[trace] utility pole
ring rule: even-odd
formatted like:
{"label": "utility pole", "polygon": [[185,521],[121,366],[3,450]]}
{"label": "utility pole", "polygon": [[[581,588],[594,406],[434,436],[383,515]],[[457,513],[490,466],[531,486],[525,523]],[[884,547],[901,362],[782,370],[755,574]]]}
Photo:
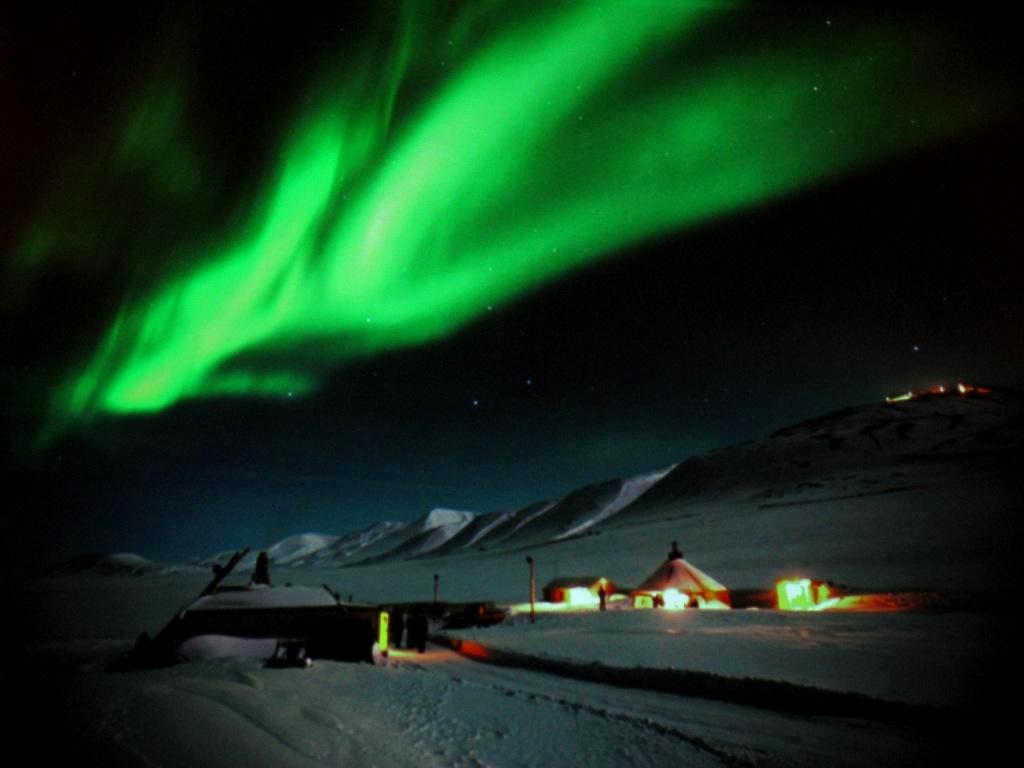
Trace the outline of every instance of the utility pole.
{"label": "utility pole", "polygon": [[439,574],[433,574],[434,584],[433,601],[435,606],[437,606],[439,599]]}
{"label": "utility pole", "polygon": [[531,623],[535,623],[536,582],[535,581],[535,576],[534,561],[532,556],[527,556],[526,560],[529,565],[529,589],[530,611],[530,619]]}

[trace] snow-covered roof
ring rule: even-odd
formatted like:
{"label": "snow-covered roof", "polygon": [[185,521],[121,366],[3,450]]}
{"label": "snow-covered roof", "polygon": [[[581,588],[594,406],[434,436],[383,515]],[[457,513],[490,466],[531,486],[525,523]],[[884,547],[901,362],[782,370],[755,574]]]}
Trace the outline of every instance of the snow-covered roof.
{"label": "snow-covered roof", "polygon": [[189,606],[187,610],[214,610],[289,607],[303,607],[330,606],[336,604],[334,598],[323,588],[297,586],[289,587],[269,587],[262,585],[255,585],[247,588],[226,590],[202,597]]}

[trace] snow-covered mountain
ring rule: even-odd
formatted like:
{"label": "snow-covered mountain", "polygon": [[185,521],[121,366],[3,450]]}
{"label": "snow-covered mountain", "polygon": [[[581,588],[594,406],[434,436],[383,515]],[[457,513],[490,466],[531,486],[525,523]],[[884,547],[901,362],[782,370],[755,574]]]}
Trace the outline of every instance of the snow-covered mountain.
{"label": "snow-covered mountain", "polygon": [[[579,552],[598,564],[621,560],[625,570],[633,569],[629,551],[654,541],[659,552],[675,537],[689,547],[696,542],[721,552],[719,563],[760,579],[773,567],[770,562],[863,561],[872,557],[926,558],[925,551],[950,552],[957,546],[977,548],[968,565],[978,573],[995,573],[984,552],[998,547],[999,522],[1021,499],[1024,450],[1024,398],[1014,391],[926,394],[901,402],[850,407],[782,429],[765,438],[720,449],[651,473],[590,484],[553,501],[537,501],[521,508],[480,514],[437,507],[411,523],[381,522],[341,536],[306,534],[290,537],[269,549],[275,565],[331,568],[420,558],[486,558],[557,546],[557,552]],[[956,533],[959,510],[981,501],[986,505],[964,536]],[[240,567],[252,567],[256,553],[250,553]]]}
{"label": "snow-covered mountain", "polygon": [[475,519],[476,513],[440,508],[436,508],[431,511],[379,541],[372,551],[368,548],[362,552],[358,562],[367,563],[396,558],[406,559],[425,555],[444,545]]}
{"label": "snow-covered mountain", "polygon": [[88,573],[96,575],[111,576],[167,575],[201,569],[196,566],[155,562],[134,553],[117,553],[113,554],[89,553],[58,564],[52,569],[56,572],[71,573]]}
{"label": "snow-covered mountain", "polygon": [[359,559],[360,553],[380,541],[405,528],[407,524],[402,522],[388,521],[381,521],[370,525],[365,528],[342,535],[332,544],[315,552],[307,560],[308,564],[318,565],[341,564]]}
{"label": "snow-covered mountain", "polygon": [[306,533],[291,536],[275,544],[267,551],[272,562],[277,565],[300,564],[308,560],[319,552],[329,547],[339,540],[339,536],[314,533]]}
{"label": "snow-covered mountain", "polygon": [[[274,544],[266,550],[273,564],[277,566],[298,565],[308,563],[319,552],[331,546],[339,540],[339,536],[317,533],[304,533],[290,536]],[[235,550],[224,550],[201,561],[201,565],[224,564],[235,554]],[[253,548],[235,567],[240,570],[251,570],[255,565],[259,552]]]}
{"label": "snow-covered mountain", "polygon": [[929,394],[899,403],[876,403],[844,409],[776,431],[767,438],[725,448],[681,462],[645,494],[616,516],[610,525],[627,526],[641,520],[677,515],[688,506],[716,501],[752,501],[772,505],[819,502],[830,499],[898,492],[905,488],[981,474],[1005,472],[1015,467],[1024,451],[1024,399],[1012,392],[962,395],[955,392],[948,394]]}

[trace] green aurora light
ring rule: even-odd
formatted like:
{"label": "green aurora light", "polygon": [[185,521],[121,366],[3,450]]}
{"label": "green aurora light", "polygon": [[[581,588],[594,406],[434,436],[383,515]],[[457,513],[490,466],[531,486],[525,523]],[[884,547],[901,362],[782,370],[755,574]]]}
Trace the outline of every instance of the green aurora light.
{"label": "green aurora light", "polygon": [[[637,242],[749,207],[988,122],[994,112],[994,89],[945,80],[934,71],[942,40],[898,24],[735,45],[723,56],[708,48],[705,32],[757,24],[753,12],[730,5],[610,2],[531,7],[516,24],[500,26],[427,94],[421,94],[396,118],[408,73],[426,62],[425,44],[411,13],[398,19],[383,63],[378,52],[362,73],[326,76],[298,114],[264,185],[227,236],[211,244],[191,245],[179,260],[193,265],[154,282],[146,294],[127,299],[89,361],[55,395],[51,428],[58,432],[95,415],[159,411],[185,398],[228,394],[282,396],[314,392],[329,369],[354,358],[438,339],[525,291]],[[175,137],[186,98],[176,80],[172,91],[149,90],[122,132],[118,159],[146,166],[164,197],[187,196],[202,184],[197,156]],[[56,249],[59,235],[37,226],[27,235],[34,259]]]}

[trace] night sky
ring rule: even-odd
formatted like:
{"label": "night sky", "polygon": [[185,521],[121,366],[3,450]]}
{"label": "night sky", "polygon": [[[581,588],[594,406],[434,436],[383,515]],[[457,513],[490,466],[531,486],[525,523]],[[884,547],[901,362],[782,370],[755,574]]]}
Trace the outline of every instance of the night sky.
{"label": "night sky", "polygon": [[647,3],[308,4],[251,2],[7,10],[0,28],[1,188],[4,473],[12,502],[1,514],[4,557],[52,560],[86,551],[134,551],[155,559],[183,559],[241,545],[264,546],[295,532],[343,533],[381,519],[410,520],[437,506],[486,512],[559,496],[585,483],[648,471],[830,410],[945,381],[1024,388],[1019,182],[1023,172],[1016,62],[1003,19],[902,8],[879,11],[794,5]]}

